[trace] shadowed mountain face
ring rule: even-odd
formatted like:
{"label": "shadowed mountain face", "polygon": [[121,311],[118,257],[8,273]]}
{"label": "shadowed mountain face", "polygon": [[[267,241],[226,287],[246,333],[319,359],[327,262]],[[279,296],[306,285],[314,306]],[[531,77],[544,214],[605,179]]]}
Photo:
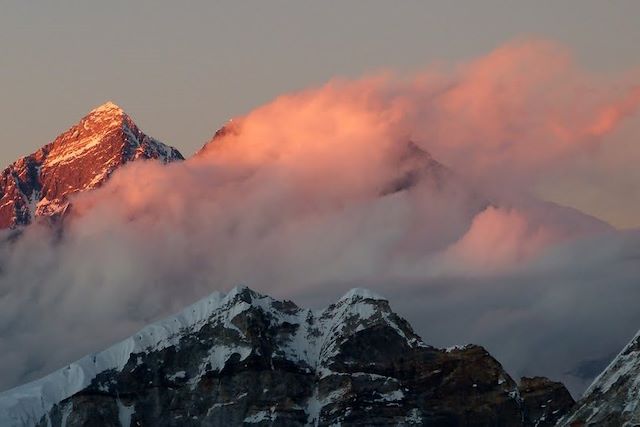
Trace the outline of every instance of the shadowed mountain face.
{"label": "shadowed mountain face", "polygon": [[561,421],[560,426],[635,426],[640,424],[640,368],[640,331],[623,350],[595,380],[585,393],[583,397],[569,414]]}
{"label": "shadowed mountain face", "polygon": [[0,176],[0,229],[26,225],[38,218],[56,218],[65,212],[69,205],[69,197],[75,193],[90,190],[101,186],[118,168],[131,161],[142,159],[156,159],[166,163],[184,159],[176,149],[163,144],[144,134],[126,114],[119,107],[112,103],[106,103],[92,111],[78,123],[59,136],[54,141],[28,156],[21,158],[3,171]]}
{"label": "shadowed mountain face", "polygon": [[241,425],[323,425],[551,426],[574,402],[562,385],[542,378],[524,379],[520,388],[490,354],[482,348],[474,345],[442,350],[426,345],[413,331],[410,325],[392,311],[386,300],[366,290],[355,289],[321,312],[303,309],[288,301],[279,301],[240,287],[227,295],[213,294],[174,316],[152,325],[106,351],[88,356],[40,380],[0,394],[0,425],[78,426],[93,425],[218,426]]}

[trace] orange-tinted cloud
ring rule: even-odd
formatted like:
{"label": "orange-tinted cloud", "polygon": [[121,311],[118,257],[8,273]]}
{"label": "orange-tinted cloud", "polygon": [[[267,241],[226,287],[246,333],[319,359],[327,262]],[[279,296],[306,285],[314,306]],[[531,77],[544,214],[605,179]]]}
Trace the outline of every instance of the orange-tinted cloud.
{"label": "orange-tinted cloud", "polygon": [[[530,195],[531,184],[541,176],[570,165],[572,157],[602,143],[637,109],[637,90],[617,77],[593,76],[579,68],[566,51],[548,42],[522,41],[504,46],[485,56],[450,69],[430,69],[405,79],[387,74],[355,81],[335,80],[321,87],[283,96],[237,119],[196,158],[180,164],[133,163],[120,170],[103,189],[76,196],[73,213],[61,238],[34,227],[9,249],[0,246],[0,294],[0,321],[15,326],[13,335],[0,337],[0,344],[13,352],[0,369],[0,378],[18,381],[23,374],[36,375],[85,353],[90,342],[97,349],[157,317],[177,309],[214,289],[226,289],[241,283],[280,297],[298,300],[352,286],[377,286],[380,293],[411,295],[412,289],[397,277],[410,277],[426,295],[439,272],[447,276],[452,289],[459,278],[515,275],[515,285],[534,282],[545,296],[553,285],[532,280],[525,269],[562,242],[610,230],[603,224],[578,212],[543,203]],[[491,301],[474,312],[489,307],[506,294],[494,290],[492,280],[477,284]],[[474,307],[480,303],[467,288],[459,298]],[[562,269],[573,271],[574,260],[567,256],[561,258]],[[442,304],[453,313],[465,304]],[[41,366],[40,372],[24,372],[24,366]],[[49,348],[63,348],[55,357],[48,353]],[[437,291],[429,302],[438,310]],[[24,364],[25,348],[34,359]],[[601,265],[612,265],[605,254]]]}
{"label": "orange-tinted cloud", "polygon": [[555,231],[550,224],[538,224],[524,213],[514,209],[503,209],[490,206],[474,218],[469,229],[462,238],[450,246],[445,253],[445,260],[449,260],[455,265],[465,266],[461,270],[466,270],[474,274],[485,272],[492,272],[519,264],[537,255],[547,246],[557,241],[561,238]]}
{"label": "orange-tinted cloud", "polygon": [[303,177],[332,171],[348,187],[367,184],[367,179],[375,179],[384,171],[386,150],[411,139],[458,172],[474,178],[504,184],[505,180],[529,183],[539,175],[564,166],[576,154],[590,150],[617,128],[620,122],[637,111],[640,95],[636,80],[621,76],[595,75],[581,69],[566,49],[547,41],[524,40],[504,45],[487,55],[449,69],[430,69],[402,79],[389,73],[356,81],[336,80],[322,87],[284,96],[234,121],[235,132],[229,132],[203,153],[215,162],[242,165],[278,165]]}

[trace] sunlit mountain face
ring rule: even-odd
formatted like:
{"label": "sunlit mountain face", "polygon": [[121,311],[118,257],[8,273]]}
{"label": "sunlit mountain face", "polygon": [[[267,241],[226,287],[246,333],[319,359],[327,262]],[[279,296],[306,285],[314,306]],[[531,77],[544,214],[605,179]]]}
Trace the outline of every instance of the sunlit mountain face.
{"label": "sunlit mountain face", "polygon": [[157,159],[165,163],[184,159],[176,149],[167,146],[142,133],[129,117],[115,104],[108,102],[93,110],[77,124],[34,153],[18,160],[2,172],[0,191],[0,228],[16,227],[31,224],[37,217],[50,219],[60,217],[69,207],[68,199],[76,193],[97,188],[106,182],[110,175],[127,162],[140,159]]}
{"label": "sunlit mountain face", "polygon": [[[621,230],[586,212],[544,200],[535,191],[541,181],[569,172],[600,148],[614,143],[626,120],[636,114],[640,94],[629,76],[594,76],[574,63],[565,50],[548,42],[522,40],[450,69],[427,70],[405,79],[388,75],[352,80],[335,80],[316,88],[287,94],[223,125],[195,155],[185,160],[177,150],[144,134],[124,111],[111,102],[98,107],[52,143],[12,164],[2,173],[0,208],[0,326],[0,344],[5,362],[0,365],[0,389],[4,390],[40,377],[107,346],[215,291],[243,284],[279,300],[294,299],[303,306],[325,307],[351,288],[369,288],[387,297],[397,313],[409,320],[426,345],[444,347],[466,342],[484,345],[512,377],[543,375],[563,382],[577,398],[598,372],[580,368],[588,361],[608,362],[640,326],[637,310],[640,236],[636,230]],[[548,382],[532,380],[528,386],[547,388]],[[71,396],[58,396],[57,404]]]}

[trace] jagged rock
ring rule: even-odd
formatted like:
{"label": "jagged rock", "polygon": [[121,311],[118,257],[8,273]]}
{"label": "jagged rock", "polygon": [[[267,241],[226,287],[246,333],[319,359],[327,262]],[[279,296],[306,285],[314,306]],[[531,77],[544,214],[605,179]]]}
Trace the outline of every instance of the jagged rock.
{"label": "jagged rock", "polygon": [[426,345],[413,331],[409,324],[393,312],[386,300],[366,290],[353,290],[323,311],[304,310],[287,301],[278,301],[244,288],[237,288],[226,296],[216,293],[172,317],[152,325],[106,351],[89,356],[38,381],[0,394],[0,425],[77,426],[97,425],[212,426],[252,425],[275,426],[310,425],[345,425],[522,426],[534,425],[540,418],[530,420],[526,405],[534,405],[538,397],[555,396],[559,389],[555,384],[541,380],[527,389],[523,399],[516,384],[497,361],[482,347],[472,345],[442,350]]}
{"label": "jagged rock", "polygon": [[636,426],[640,424],[640,331],[602,373],[597,377],[571,412],[559,422],[559,426]]}
{"label": "jagged rock", "polygon": [[64,214],[69,206],[68,199],[72,194],[100,187],[109,178],[111,174],[126,163],[140,159],[157,159],[165,163],[183,159],[182,155],[174,148],[168,146],[146,135],[140,130],[126,113],[113,103],[109,102],[93,110],[77,124],[34,153],[16,161],[0,174],[0,229],[17,227],[29,224],[36,218],[45,218],[54,219]]}
{"label": "jagged rock", "polygon": [[571,395],[564,385],[559,382],[555,382],[543,377],[535,377],[531,378],[523,377],[520,382],[519,389],[524,408],[526,418],[529,426],[555,426],[558,420],[572,408],[575,402]]}

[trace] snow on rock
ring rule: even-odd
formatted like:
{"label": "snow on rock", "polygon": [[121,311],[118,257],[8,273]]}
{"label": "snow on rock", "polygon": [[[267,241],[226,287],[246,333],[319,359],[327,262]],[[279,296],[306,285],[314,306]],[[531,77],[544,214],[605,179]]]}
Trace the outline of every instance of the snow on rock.
{"label": "snow on rock", "polygon": [[252,424],[265,422],[266,421],[271,421],[271,411],[263,410],[249,416],[244,419],[244,423]]}
{"label": "snow on rock", "polygon": [[134,335],[102,352],[87,356],[41,379],[7,391],[0,393],[0,425],[24,425],[35,424],[52,406],[88,386],[98,373],[113,370],[122,370],[133,354],[140,353],[150,349],[158,350],[176,343],[179,338],[180,331],[184,329],[195,329],[202,326],[206,321],[226,300],[221,293],[217,292],[189,307],[179,314],[146,327]]}
{"label": "snow on rock", "polygon": [[354,288],[349,291],[342,297],[341,296],[340,301],[354,300],[359,299],[365,299],[385,301],[387,299],[383,297],[370,290],[361,288]]}
{"label": "snow on rock", "polygon": [[[276,300],[239,286],[226,294],[214,293],[173,316],[155,323],[104,351],[90,355],[37,381],[0,393],[0,426],[63,425],[96,425],[108,422],[117,425],[150,425],[193,422],[208,425],[273,424],[286,425],[336,425],[369,419],[375,425],[426,424],[446,420],[451,426],[470,416],[477,417],[482,425],[493,425],[508,413],[507,425],[516,425],[525,419],[517,386],[496,360],[479,346],[469,346],[450,352],[428,346],[414,333],[409,324],[391,311],[388,301],[366,290],[354,289],[325,309],[316,311],[300,308],[292,302]],[[546,400],[543,382],[538,381],[532,396]],[[441,408],[436,415],[432,411],[433,406]]]}
{"label": "snow on rock", "polygon": [[65,213],[69,205],[69,199],[73,194],[94,189],[104,184],[115,171],[128,162],[143,159],[152,159],[167,163],[184,159],[182,155],[174,148],[168,146],[144,134],[121,108],[110,101],[93,110],[77,124],[34,153],[18,160],[4,170],[0,175],[0,229],[27,225],[37,217],[55,218]]}
{"label": "snow on rock", "polygon": [[[336,354],[336,343],[349,326],[353,332],[377,313],[379,317],[378,321],[392,322],[380,314],[380,309],[372,306],[372,302],[385,300],[369,291],[356,289],[349,292],[335,304],[324,310],[316,312],[299,308],[291,303],[285,307],[279,302],[269,297],[261,295],[245,287],[236,287],[226,295],[216,292],[171,317],[149,325],[134,335],[104,351],[87,356],[37,381],[0,393],[0,425],[14,425],[33,424],[49,411],[53,405],[86,388],[101,373],[112,370],[122,371],[134,355],[156,352],[172,346],[178,346],[184,335],[196,333],[205,325],[218,325],[237,334],[243,334],[232,322],[242,313],[253,308],[268,314],[274,324],[281,325],[285,323],[300,326],[291,336],[281,341],[274,355],[281,358],[304,363],[312,369],[318,369],[326,375],[331,372],[322,366],[324,361]],[[241,360],[246,359],[254,349],[240,340],[240,344],[215,344],[210,347],[207,357],[201,361],[200,374],[207,370],[221,371],[232,356],[239,355]],[[185,378],[187,374],[180,370],[167,378],[173,380]],[[135,366],[140,364],[140,356],[135,357]]]}
{"label": "snow on rock", "polygon": [[640,408],[638,404],[640,400],[640,331],[601,374],[596,378],[592,384],[585,392],[582,398],[571,413],[565,417],[559,425],[610,425],[631,426],[640,424]]}
{"label": "snow on rock", "polygon": [[394,391],[380,395],[381,396],[377,399],[379,400],[384,401],[399,401],[403,399],[404,395],[402,391],[400,390],[394,390]]}
{"label": "snow on rock", "polygon": [[121,427],[130,427],[132,415],[135,413],[135,408],[132,406],[127,406],[122,403],[119,399],[117,403],[118,405],[118,417]]}

